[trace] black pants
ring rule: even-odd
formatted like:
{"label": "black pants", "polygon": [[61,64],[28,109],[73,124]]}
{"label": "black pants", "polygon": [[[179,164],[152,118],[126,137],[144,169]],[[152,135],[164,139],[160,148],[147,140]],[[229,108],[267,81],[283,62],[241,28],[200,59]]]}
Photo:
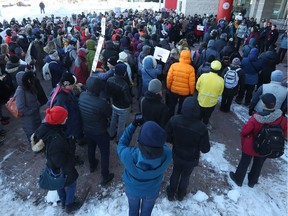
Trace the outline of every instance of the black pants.
{"label": "black pants", "polygon": [[229,95],[222,95],[221,105],[220,109],[225,112],[229,112],[230,110],[230,109],[234,96],[232,95],[233,96]]}
{"label": "black pants", "polygon": [[167,104],[169,108],[169,117],[172,117],[175,113],[175,108],[178,102],[178,105],[177,114],[180,114],[182,109],[182,105],[184,100],[187,96],[184,96],[180,95],[170,92],[169,93],[169,103]]}
{"label": "black pants", "polygon": [[[280,64],[283,60],[287,51],[287,50],[288,49],[280,48],[278,52],[280,62],[279,60]],[[285,63],[287,63],[286,60]]]}
{"label": "black pants", "polygon": [[96,146],[98,146],[100,150],[101,158],[101,173],[104,178],[108,177],[109,173],[109,166],[110,146],[110,139],[108,134],[106,131],[106,133],[98,135],[94,135],[93,133],[85,133],[88,145],[88,156],[89,164],[92,168],[93,167],[96,161],[95,156]]}
{"label": "black pants", "polygon": [[244,179],[248,169],[250,163],[253,157],[253,163],[250,171],[248,175],[248,180],[250,184],[254,184],[258,183],[259,175],[260,177],[261,170],[266,159],[266,157],[254,157],[246,154],[242,152],[242,156],[237,168],[235,175],[236,181],[241,184],[243,183]]}
{"label": "black pants", "polygon": [[170,179],[170,189],[169,193],[174,196],[178,188],[178,196],[181,197],[185,196],[187,188],[189,184],[189,179],[192,172],[197,163],[195,162],[196,163],[189,166],[175,163],[174,162],[173,169]]}
{"label": "black pants", "polygon": [[212,113],[214,110],[216,105],[212,107],[201,107],[200,105],[200,118],[203,122],[203,123],[207,125],[209,122],[210,116],[211,118]]}
{"label": "black pants", "polygon": [[245,104],[250,104],[250,102],[252,98],[253,92],[255,88],[255,85],[253,85],[245,84],[245,86],[242,90],[241,88],[237,96],[237,100],[241,101],[244,97],[245,94]]}

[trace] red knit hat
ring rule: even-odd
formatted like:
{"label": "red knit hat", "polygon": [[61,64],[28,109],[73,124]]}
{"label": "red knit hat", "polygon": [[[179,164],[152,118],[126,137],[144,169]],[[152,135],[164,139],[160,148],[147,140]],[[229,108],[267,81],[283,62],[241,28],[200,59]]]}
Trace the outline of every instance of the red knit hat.
{"label": "red knit hat", "polygon": [[46,116],[45,118],[46,122],[52,125],[56,125],[61,124],[65,121],[68,115],[68,114],[67,110],[60,106],[54,106],[54,107],[46,109]]}

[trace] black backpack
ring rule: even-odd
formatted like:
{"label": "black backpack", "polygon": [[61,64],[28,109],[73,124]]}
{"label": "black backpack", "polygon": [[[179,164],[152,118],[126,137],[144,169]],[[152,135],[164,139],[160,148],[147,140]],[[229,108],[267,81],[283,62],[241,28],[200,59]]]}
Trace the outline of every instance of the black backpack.
{"label": "black backpack", "polygon": [[69,69],[70,68],[72,64],[72,60],[70,56],[70,52],[72,51],[67,51],[64,56],[63,59],[63,64],[65,68]]}
{"label": "black backpack", "polygon": [[275,125],[264,124],[257,135],[256,136],[254,142],[254,150],[260,155],[265,156],[268,158],[277,158],[283,155],[284,153],[285,137],[284,139],[283,130],[281,126],[282,119],[279,124]]}

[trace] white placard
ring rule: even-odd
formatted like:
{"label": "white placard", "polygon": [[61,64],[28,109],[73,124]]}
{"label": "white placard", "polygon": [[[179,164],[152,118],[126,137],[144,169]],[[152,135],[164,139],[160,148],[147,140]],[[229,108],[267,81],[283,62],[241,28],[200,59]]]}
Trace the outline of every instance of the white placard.
{"label": "white placard", "polygon": [[200,31],[204,31],[204,26],[198,25],[197,26],[197,30]]}
{"label": "white placard", "polygon": [[8,29],[4,29],[0,34],[3,39],[4,41],[6,36],[6,31],[11,28],[6,28]]}
{"label": "white placard", "polygon": [[162,62],[165,63],[166,63],[170,53],[170,51],[166,49],[159,47],[156,46],[155,48],[154,55],[153,55],[156,60],[160,60],[160,58]]}
{"label": "white placard", "polygon": [[98,42],[97,48],[95,54],[92,66],[91,72],[90,74],[92,74],[92,72],[96,70],[97,65],[99,58],[104,42],[104,37],[102,36],[100,36]]}
{"label": "white placard", "polygon": [[105,36],[106,23],[106,19],[104,16],[101,20],[101,35],[104,36]]}

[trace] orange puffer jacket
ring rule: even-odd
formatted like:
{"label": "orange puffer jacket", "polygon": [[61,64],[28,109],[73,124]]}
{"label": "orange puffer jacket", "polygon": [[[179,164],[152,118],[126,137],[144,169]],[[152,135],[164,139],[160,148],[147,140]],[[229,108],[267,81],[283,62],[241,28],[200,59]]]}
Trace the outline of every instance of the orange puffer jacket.
{"label": "orange puffer jacket", "polygon": [[195,71],[192,65],[191,64],[191,54],[189,50],[183,50],[180,55],[180,57],[179,62],[172,64],[168,72],[166,81],[167,87],[170,91],[176,94],[184,96],[191,95],[194,93],[195,89],[196,78],[195,77]]}

